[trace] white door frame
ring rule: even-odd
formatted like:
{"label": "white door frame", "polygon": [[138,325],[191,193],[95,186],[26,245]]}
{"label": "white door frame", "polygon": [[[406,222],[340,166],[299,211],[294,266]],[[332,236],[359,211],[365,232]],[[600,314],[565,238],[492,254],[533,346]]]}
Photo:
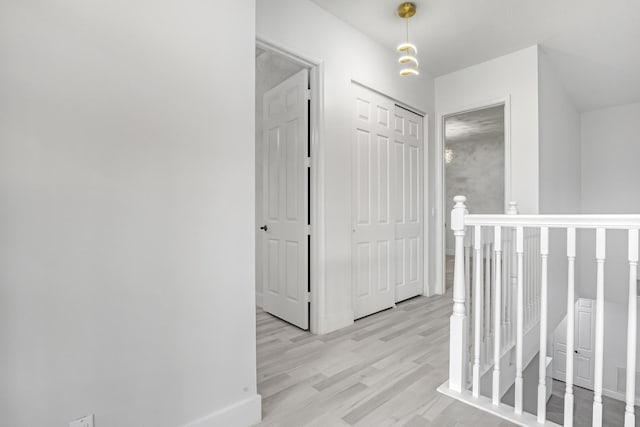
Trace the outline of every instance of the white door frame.
{"label": "white door frame", "polygon": [[446,118],[451,116],[498,106],[504,104],[505,172],[505,195],[504,206],[505,212],[512,197],[511,178],[511,118],[510,95],[456,108],[443,112],[437,113],[436,118],[435,171],[435,247],[435,294],[441,295],[445,293],[445,249],[446,241],[444,233],[445,221],[449,213],[444,211],[445,202],[444,153],[445,136],[444,131]]}
{"label": "white door frame", "polygon": [[276,53],[305,68],[309,69],[309,82],[311,91],[310,128],[311,163],[310,174],[311,185],[309,194],[311,231],[311,251],[309,259],[310,279],[310,332],[316,334],[322,333],[326,329],[323,323],[325,318],[321,314],[325,312],[326,277],[325,272],[325,259],[324,180],[324,72],[324,66],[323,61],[305,56],[279,44],[259,36],[256,39],[256,46],[264,50]]}

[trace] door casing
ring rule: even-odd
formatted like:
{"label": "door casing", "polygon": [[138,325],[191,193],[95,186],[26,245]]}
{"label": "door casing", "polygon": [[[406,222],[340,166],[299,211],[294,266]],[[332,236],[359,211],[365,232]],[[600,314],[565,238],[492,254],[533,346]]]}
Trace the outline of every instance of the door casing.
{"label": "door casing", "polygon": [[511,177],[511,111],[510,94],[503,97],[475,104],[457,107],[448,111],[437,113],[436,120],[435,167],[434,173],[435,189],[435,228],[434,232],[435,248],[434,254],[435,276],[434,293],[440,295],[445,294],[445,253],[446,249],[445,228],[445,222],[450,212],[444,212],[445,202],[444,154],[445,136],[445,119],[451,116],[498,106],[504,105],[504,128],[505,182],[505,212],[512,198]]}

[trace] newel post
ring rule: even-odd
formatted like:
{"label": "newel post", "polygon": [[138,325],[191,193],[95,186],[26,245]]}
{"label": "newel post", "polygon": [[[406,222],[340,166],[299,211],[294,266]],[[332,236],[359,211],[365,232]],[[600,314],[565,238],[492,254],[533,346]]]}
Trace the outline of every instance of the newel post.
{"label": "newel post", "polygon": [[468,360],[467,355],[467,334],[468,328],[467,323],[465,301],[466,296],[464,270],[464,247],[465,225],[464,217],[467,212],[465,204],[466,197],[457,195],[454,199],[455,204],[451,213],[451,226],[455,239],[455,251],[453,297],[453,313],[450,319],[450,350],[449,389],[461,393],[466,387],[466,373]]}

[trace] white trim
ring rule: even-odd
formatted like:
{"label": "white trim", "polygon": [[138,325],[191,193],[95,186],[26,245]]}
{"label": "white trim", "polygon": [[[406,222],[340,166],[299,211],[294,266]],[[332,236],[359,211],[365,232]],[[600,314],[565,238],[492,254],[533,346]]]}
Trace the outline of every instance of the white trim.
{"label": "white trim", "polygon": [[256,39],[256,45],[262,49],[277,53],[310,70],[309,82],[312,94],[311,99],[311,121],[310,125],[311,143],[311,155],[313,165],[310,169],[311,188],[309,196],[311,207],[310,217],[313,228],[313,235],[311,241],[311,252],[309,261],[310,275],[310,288],[313,296],[310,307],[310,333],[318,334],[330,328],[323,324],[325,311],[326,293],[325,225],[324,178],[325,173],[324,164],[324,136],[325,132],[324,111],[324,64],[322,60],[303,55],[287,47],[258,35]]}
{"label": "white trim", "polygon": [[250,398],[240,401],[221,409],[201,418],[184,425],[184,427],[216,427],[220,426],[231,427],[245,427],[257,424],[261,421],[261,396],[257,394]]}
{"label": "white trim", "polygon": [[[618,401],[625,403],[626,399],[626,397],[625,393],[611,390],[603,387],[602,392],[603,395]],[[640,406],[640,398],[636,393],[635,406]]]}
{"label": "white trim", "polygon": [[422,188],[423,196],[423,277],[424,295],[428,297],[435,294],[436,290],[431,282],[430,274],[430,258],[429,231],[432,218],[429,193],[429,115],[425,114],[423,118],[423,186]]}
{"label": "white trim", "polygon": [[441,113],[437,113],[436,118],[435,170],[434,176],[435,182],[435,252],[435,294],[444,294],[445,290],[445,260],[446,240],[444,234],[445,219],[447,214],[444,210],[445,203],[444,174],[444,120],[450,116],[480,110],[497,106],[504,105],[504,127],[505,149],[505,213],[508,206],[508,202],[512,200],[511,169],[511,97],[508,93],[506,96],[474,104],[462,106]]}
{"label": "white trim", "polygon": [[465,390],[461,393],[455,392],[449,388],[449,381],[447,381],[437,388],[438,392],[465,403],[476,408],[489,413],[523,427],[538,427],[542,425],[556,427],[561,426],[548,420],[543,424],[538,423],[535,415],[525,412],[520,415],[515,414],[512,407],[502,403],[498,405],[493,405],[491,399],[482,395],[477,398],[473,397],[471,392]]}

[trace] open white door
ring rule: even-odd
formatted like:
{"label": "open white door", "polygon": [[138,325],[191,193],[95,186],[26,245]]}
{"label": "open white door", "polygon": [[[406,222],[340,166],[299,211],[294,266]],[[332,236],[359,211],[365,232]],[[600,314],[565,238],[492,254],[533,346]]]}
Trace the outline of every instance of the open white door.
{"label": "open white door", "polygon": [[[594,387],[594,353],[595,331],[595,301],[588,299],[580,299],[576,302],[575,317],[575,348],[573,357],[574,367],[574,376],[573,383],[578,386],[592,390]],[[566,381],[566,318],[555,331],[554,338],[553,373],[555,378],[562,381]]]}
{"label": "open white door", "polygon": [[309,263],[308,240],[309,231],[307,154],[308,146],[308,71],[304,69],[266,93],[263,99],[263,211],[264,215],[263,264],[263,306],[264,310],[303,329],[309,329],[309,307],[308,274]]}
{"label": "open white door", "polygon": [[423,117],[399,106],[395,106],[394,125],[394,146],[396,167],[395,172],[393,205],[395,228],[395,302],[401,301],[424,293],[423,278],[423,254],[423,193],[422,189],[423,175]]}
{"label": "open white door", "polygon": [[355,114],[352,144],[352,271],[354,318],[359,318],[393,306],[395,302],[393,248],[395,238],[391,207],[392,178],[395,172],[394,150],[392,146],[394,134],[393,128],[394,110],[395,106],[391,100],[357,85],[353,85],[355,92]]}
{"label": "open white door", "polygon": [[579,299],[576,305],[575,316],[576,333],[575,344],[575,373],[574,384],[578,386],[593,390],[594,388],[594,356],[595,334],[595,301],[588,299]]}

